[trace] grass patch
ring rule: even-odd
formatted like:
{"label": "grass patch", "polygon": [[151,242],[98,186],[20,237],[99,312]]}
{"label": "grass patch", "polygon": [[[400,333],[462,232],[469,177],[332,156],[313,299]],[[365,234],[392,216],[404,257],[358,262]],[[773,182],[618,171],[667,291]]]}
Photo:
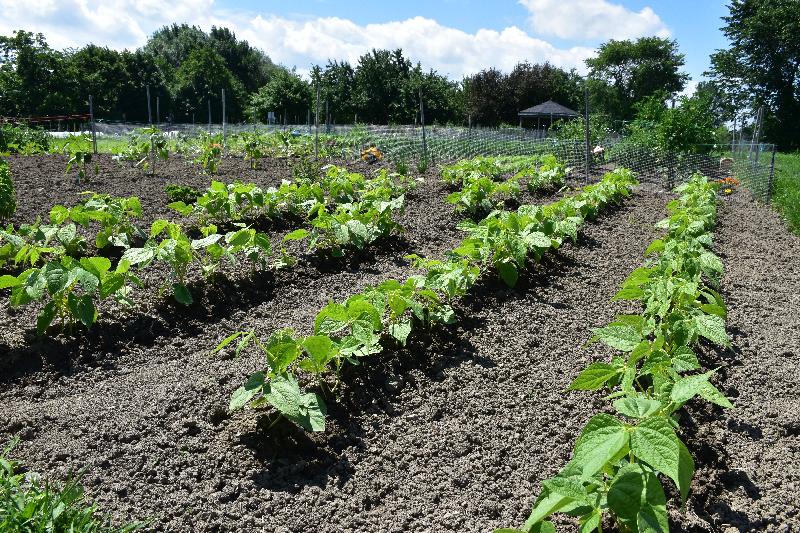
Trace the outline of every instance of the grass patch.
{"label": "grass patch", "polygon": [[108,525],[108,521],[99,515],[95,506],[87,502],[82,488],[75,479],[69,479],[60,489],[30,473],[19,473],[19,465],[5,457],[16,443],[12,443],[0,456],[0,531],[11,533],[45,532],[64,533],[128,533],[141,529],[140,525],[131,525],[120,528],[114,528]]}
{"label": "grass patch", "polygon": [[773,203],[787,221],[790,227],[795,233],[800,234],[800,152],[793,153],[776,153]]}

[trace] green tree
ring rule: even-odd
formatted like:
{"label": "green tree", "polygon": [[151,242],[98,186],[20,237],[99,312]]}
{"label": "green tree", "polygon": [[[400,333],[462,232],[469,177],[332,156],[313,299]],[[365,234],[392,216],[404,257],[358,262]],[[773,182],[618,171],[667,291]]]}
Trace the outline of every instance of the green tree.
{"label": "green tree", "polygon": [[241,82],[235,78],[226,66],[223,58],[209,47],[193,50],[176,71],[172,89],[174,97],[174,112],[179,120],[191,120],[193,113],[196,120],[200,122],[200,117],[207,118],[207,106],[210,98],[212,104],[211,118],[213,122],[221,122],[221,91],[225,88],[227,119],[232,122],[242,120],[245,95]]}
{"label": "green tree", "polygon": [[646,98],[636,104],[637,114],[635,119],[629,126],[629,140],[638,144],[655,147],[672,152],[691,153],[707,153],[711,150],[716,139],[714,119],[711,109],[712,103],[706,94],[689,97],[683,96],[678,99],[678,105],[672,107],[667,105],[667,94],[662,92]]}
{"label": "green tree", "polygon": [[414,115],[408,111],[414,104],[409,105],[410,92],[406,91],[412,68],[412,62],[404,57],[400,48],[394,51],[373,49],[370,53],[362,55],[359,59],[354,78],[354,104],[359,110],[359,120],[378,124],[403,123],[412,120]]}
{"label": "green tree", "polygon": [[75,81],[69,75],[65,54],[50,48],[43,35],[20,30],[13,32],[13,36],[0,36],[0,114],[14,115],[58,114],[72,111],[76,104]]}
{"label": "green tree", "polygon": [[648,97],[661,92],[673,97],[684,88],[689,76],[680,70],[684,65],[684,55],[679,53],[677,41],[655,37],[645,37],[635,40],[610,40],[599,47],[597,56],[586,60],[593,81],[590,87],[592,95],[592,108],[606,113],[614,120],[630,120],[635,114],[634,104]]}
{"label": "green tree", "polygon": [[238,40],[233,32],[227,28],[212,27],[209,36],[209,40],[213,49],[222,56],[229,70],[242,84],[247,92],[254,92],[267,83],[274,72],[280,70],[263,51],[253,47],[245,40]]}
{"label": "green tree", "polygon": [[465,111],[471,124],[485,126],[497,126],[502,120],[506,107],[506,103],[510,98],[508,90],[507,76],[497,69],[489,68],[464,79],[463,85],[464,89]]}
{"label": "green tree", "polygon": [[[354,101],[355,85],[355,70],[347,61],[329,61],[324,69],[316,68],[312,77],[320,86],[320,97],[321,101],[320,120],[324,121],[324,106],[327,99],[332,121],[339,123],[347,123],[353,121],[358,111]],[[317,98],[312,86],[312,102]],[[312,114],[314,108],[312,104]]]}
{"label": "green tree", "polygon": [[783,149],[795,149],[800,147],[800,37],[800,0],[733,0],[729,7],[729,16],[723,17],[725,25],[722,30],[731,43],[729,49],[716,51],[711,57],[711,68],[709,74],[713,81],[727,97],[731,106],[740,111],[747,106],[753,110],[763,104],[768,111],[763,125],[766,137],[776,143]]}
{"label": "green tree", "polygon": [[275,112],[276,116],[286,117],[287,122],[293,122],[295,116],[305,118],[308,110],[311,106],[311,90],[309,84],[296,74],[285,69],[280,69],[273,74],[269,82],[250,98],[250,104],[252,111],[256,113],[256,117],[262,121],[266,120],[268,112]]}

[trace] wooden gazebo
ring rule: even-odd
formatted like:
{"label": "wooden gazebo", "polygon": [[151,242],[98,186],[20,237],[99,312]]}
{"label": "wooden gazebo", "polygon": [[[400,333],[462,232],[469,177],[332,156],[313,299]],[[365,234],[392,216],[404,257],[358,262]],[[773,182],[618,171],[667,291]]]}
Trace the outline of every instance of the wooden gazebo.
{"label": "wooden gazebo", "polygon": [[549,100],[543,103],[521,111],[518,114],[521,128],[523,119],[528,118],[537,120],[537,130],[541,129],[543,118],[546,122],[547,128],[551,127],[555,119],[568,119],[575,118],[579,116],[577,112],[551,100]]}

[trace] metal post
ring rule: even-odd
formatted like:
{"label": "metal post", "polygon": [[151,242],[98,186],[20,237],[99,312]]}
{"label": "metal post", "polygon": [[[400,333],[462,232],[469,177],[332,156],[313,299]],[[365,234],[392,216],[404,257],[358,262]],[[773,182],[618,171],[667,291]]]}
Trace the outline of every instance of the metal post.
{"label": "metal post", "polygon": [[330,124],[329,103],[329,99],[326,98],[325,107],[326,132],[326,134],[330,134]]}
{"label": "metal post", "polygon": [[156,124],[160,124],[160,98],[158,95],[156,98]]}
{"label": "metal post", "polygon": [[319,149],[318,151],[319,143],[319,121],[320,99],[320,89],[317,83],[316,94],[316,98],[315,121],[315,160],[319,160]]}
{"label": "metal post", "polygon": [[89,102],[89,110],[91,127],[93,148],[93,153],[97,155],[97,145],[95,123],[93,111],[93,100],[92,95],[89,95],[88,104]]}
{"label": "metal post", "polygon": [[152,116],[151,103],[151,99],[149,85],[147,85],[146,88],[147,104],[148,120],[148,124],[152,124]]}
{"label": "metal post", "polygon": [[590,168],[591,164],[590,157],[590,137],[589,112],[588,85],[585,85],[584,89],[585,119],[585,179],[587,184],[590,179]]}
{"label": "metal post", "polygon": [[222,105],[222,125],[223,143],[224,143],[226,132],[226,113],[225,90],[223,87],[221,91]]}
{"label": "metal post", "polygon": [[208,101],[208,133],[210,136],[211,132],[212,121],[211,116],[211,99],[209,94]]}
{"label": "metal post", "polygon": [[731,146],[731,157],[733,157],[735,152],[735,149],[736,133],[737,115],[734,115]]}
{"label": "metal post", "polygon": [[776,146],[773,144],[771,159],[770,169],[768,182],[767,197],[767,202],[770,202],[772,197],[774,181],[774,172],[776,153]]}
{"label": "metal post", "polygon": [[422,138],[423,160],[425,166],[427,166],[428,158],[427,149],[426,132],[425,123],[424,108],[424,104],[422,94],[422,89],[420,86],[419,91],[420,113],[420,118],[422,130]]}

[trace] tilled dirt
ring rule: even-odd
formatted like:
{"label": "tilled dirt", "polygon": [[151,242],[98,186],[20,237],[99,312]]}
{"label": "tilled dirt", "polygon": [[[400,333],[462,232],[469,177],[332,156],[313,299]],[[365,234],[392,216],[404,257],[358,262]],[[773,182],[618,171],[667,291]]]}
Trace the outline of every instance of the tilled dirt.
{"label": "tilled dirt", "polygon": [[[602,326],[630,304],[609,302],[621,282],[641,261],[669,195],[644,190],[585,227],[577,245],[567,245],[536,267],[511,291],[493,280],[480,283],[458,309],[458,326],[412,340],[406,349],[372,358],[362,367],[346,369],[337,396],[329,399],[328,430],[323,434],[307,435],[282,422],[268,431],[265,413],[248,410],[231,416],[225,411],[231,391],[263,363],[256,353],[210,356],[208,350],[233,330],[254,328],[262,337],[283,326],[307,332],[313,316],[328,299],[340,299],[380,280],[412,274],[404,255],[412,252],[436,257],[460,241],[452,208],[443,201],[446,190],[432,175],[410,196],[403,222],[407,229],[404,238],[343,262],[303,261],[295,268],[253,280],[234,270],[186,310],[153,295],[144,297],[141,310],[129,317],[105,315],[82,341],[36,341],[26,332],[33,315],[0,304],[0,349],[13,364],[1,381],[0,440],[18,434],[22,440],[13,455],[31,468],[56,480],[85,467],[84,482],[91,497],[117,521],[149,520],[152,531],[484,531],[523,523],[541,480],[557,472],[568,460],[573,442],[589,415],[606,406],[593,395],[563,392],[574,375],[589,362],[609,355],[600,345],[583,348],[592,327]],[[738,390],[737,410],[730,413],[689,413],[700,421],[688,444],[698,455],[698,478],[685,515],[673,514],[675,529],[720,530],[721,525],[785,523],[789,488],[766,488],[774,471],[753,456],[753,438],[732,428],[727,415],[745,424],[771,421],[770,431],[764,430],[763,455],[781,460],[781,482],[795,482],[791,451],[784,448],[799,432],[790,428],[782,438],[780,424],[797,400],[793,388],[798,318],[787,311],[797,304],[797,239],[769,231],[761,217],[775,215],[749,202],[723,207],[717,245],[728,268],[724,284],[731,314],[729,324],[740,359],[718,362],[732,367],[720,377],[724,391]],[[776,277],[762,257],[785,259],[783,266],[787,293],[773,288]],[[748,473],[754,491],[724,484],[733,468]],[[734,254],[745,227],[764,248]],[[774,388],[776,418],[769,418],[763,388]],[[759,512],[782,513],[772,522],[756,522]],[[114,194],[143,194],[130,187],[120,184]],[[775,355],[776,343],[784,345],[785,355]],[[765,383],[748,385],[761,372]],[[723,448],[716,434],[730,435]],[[53,192],[49,203],[66,202]],[[753,411],[741,411],[747,396]]]}
{"label": "tilled dirt", "polygon": [[727,329],[733,340],[733,349],[720,353],[707,353],[706,367],[721,367],[717,381],[736,406],[733,410],[709,409],[692,412],[696,425],[694,448],[699,455],[701,487],[690,501],[690,513],[696,521],[695,531],[800,531],[800,395],[797,390],[800,367],[800,238],[788,232],[785,224],[771,208],[750,200],[740,191],[723,203],[720,212],[715,248],[725,264],[723,291],[728,308]]}

